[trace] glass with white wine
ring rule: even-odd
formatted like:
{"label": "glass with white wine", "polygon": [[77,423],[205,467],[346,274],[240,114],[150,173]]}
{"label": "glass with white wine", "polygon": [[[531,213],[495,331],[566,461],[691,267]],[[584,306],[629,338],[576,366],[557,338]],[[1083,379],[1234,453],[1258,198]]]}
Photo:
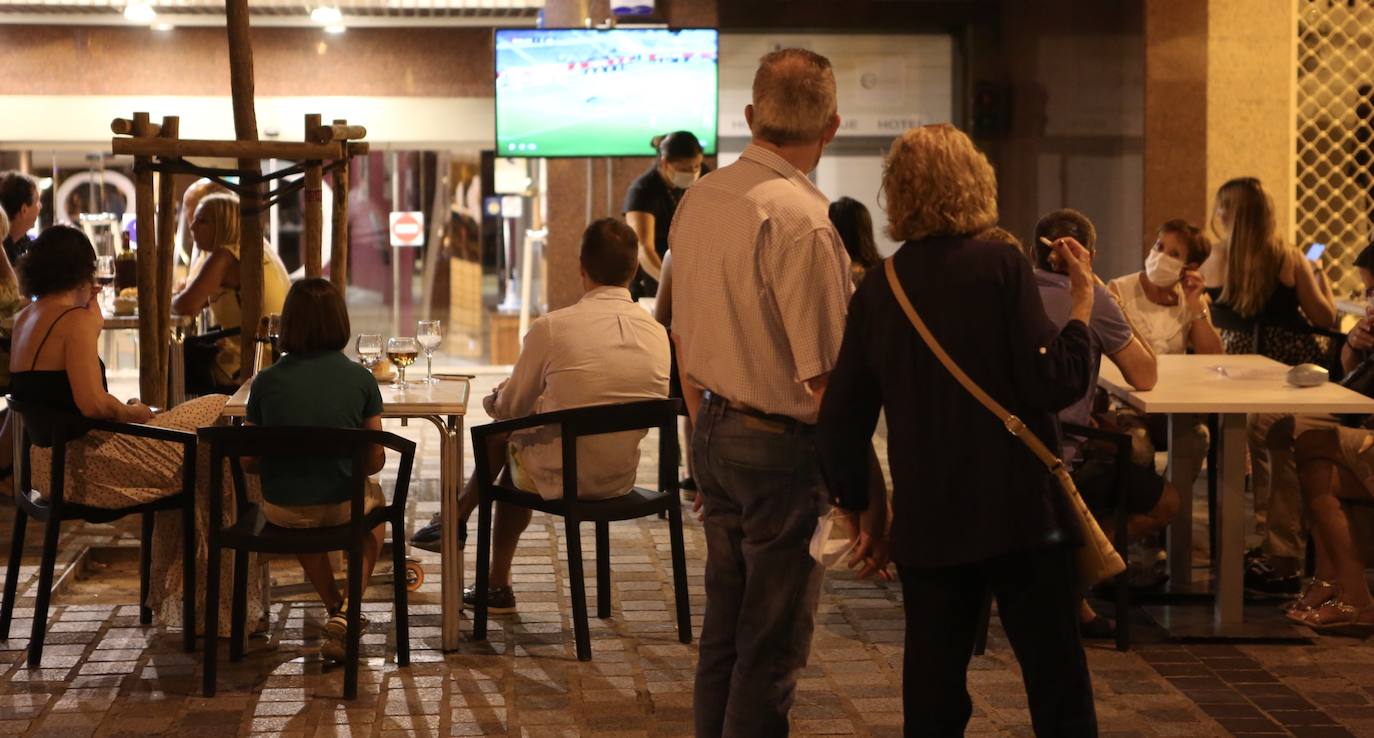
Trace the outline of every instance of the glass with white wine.
{"label": "glass with white wine", "polygon": [[419,349],[415,338],[398,336],[388,339],[386,351],[387,357],[397,369],[397,376],[392,386],[398,388],[404,388],[406,384],[405,375],[406,368],[414,363],[418,356]]}
{"label": "glass with white wine", "polygon": [[418,322],[416,339],[424,351],[427,362],[427,377],[426,382],[431,384],[435,382],[432,369],[432,355],[442,341],[442,331],[441,320],[424,320]]}

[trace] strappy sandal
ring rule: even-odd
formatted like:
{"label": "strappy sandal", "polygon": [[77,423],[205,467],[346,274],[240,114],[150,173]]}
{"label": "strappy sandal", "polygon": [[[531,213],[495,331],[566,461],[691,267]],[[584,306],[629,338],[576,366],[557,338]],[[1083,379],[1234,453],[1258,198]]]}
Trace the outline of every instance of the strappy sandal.
{"label": "strappy sandal", "polygon": [[[1281,610],[1289,619],[1302,623],[1307,614],[1319,608],[1335,599],[1337,595],[1337,588],[1336,583],[1314,577],[1306,584],[1298,598],[1284,605]],[[1313,595],[1325,590],[1326,596],[1315,602],[1311,599]]]}
{"label": "strappy sandal", "polygon": [[1374,602],[1360,609],[1336,598],[1326,604],[1309,612],[1300,622],[1308,627],[1319,631],[1341,629],[1374,629]]}

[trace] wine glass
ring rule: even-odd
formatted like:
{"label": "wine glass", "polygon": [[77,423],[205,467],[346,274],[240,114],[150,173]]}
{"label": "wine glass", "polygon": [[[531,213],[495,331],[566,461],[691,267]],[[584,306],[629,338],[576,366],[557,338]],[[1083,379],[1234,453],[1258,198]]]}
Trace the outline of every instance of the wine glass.
{"label": "wine glass", "polygon": [[416,361],[419,349],[415,337],[396,336],[388,339],[386,351],[388,359],[397,367],[397,377],[392,386],[398,388],[404,388],[406,383],[405,374],[405,369]]}
{"label": "wine glass", "polygon": [[361,364],[371,371],[379,361],[382,348],[381,338],[380,334],[372,333],[365,333],[357,335],[356,348]]}
{"label": "wine glass", "polygon": [[427,362],[427,383],[433,383],[432,358],[434,351],[440,344],[442,340],[442,331],[441,320],[424,320],[418,322],[416,339],[424,351]]}
{"label": "wine glass", "polygon": [[281,316],[277,313],[272,313],[267,316],[268,321],[267,334],[271,349],[274,362],[280,358],[279,342],[281,326]]}
{"label": "wine glass", "polygon": [[101,306],[104,311],[109,311],[112,298],[112,290],[115,274],[114,255],[103,255],[97,257],[96,270],[95,275],[97,284],[101,287]]}

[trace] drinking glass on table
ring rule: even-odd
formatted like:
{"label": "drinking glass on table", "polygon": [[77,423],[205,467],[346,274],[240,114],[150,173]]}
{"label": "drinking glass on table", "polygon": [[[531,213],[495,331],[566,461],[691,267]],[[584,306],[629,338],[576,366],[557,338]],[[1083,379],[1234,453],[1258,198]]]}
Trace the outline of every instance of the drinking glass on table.
{"label": "drinking glass on table", "polygon": [[441,320],[424,320],[418,322],[416,339],[424,351],[427,362],[427,383],[434,383],[432,368],[432,355],[442,341],[442,331]]}
{"label": "drinking glass on table", "polygon": [[397,376],[391,386],[398,388],[404,388],[406,384],[405,374],[406,368],[415,362],[418,356],[419,348],[415,338],[398,336],[388,339],[386,352],[388,358],[397,368]]}
{"label": "drinking glass on table", "polygon": [[97,257],[96,272],[96,282],[101,288],[100,300],[102,311],[108,311],[112,309],[113,284],[115,275],[114,255],[103,255]]}
{"label": "drinking glass on table", "polygon": [[356,342],[356,348],[361,364],[370,371],[375,367],[380,359],[382,343],[380,334],[370,333],[365,333],[358,336]]}

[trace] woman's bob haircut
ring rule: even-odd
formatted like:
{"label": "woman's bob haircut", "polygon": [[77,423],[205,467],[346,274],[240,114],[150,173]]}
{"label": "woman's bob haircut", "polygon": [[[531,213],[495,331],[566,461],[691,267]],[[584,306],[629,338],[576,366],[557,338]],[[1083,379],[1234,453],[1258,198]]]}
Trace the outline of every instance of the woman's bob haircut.
{"label": "woman's bob haircut", "polygon": [[349,317],[343,297],[330,281],[320,278],[307,278],[294,283],[285,298],[280,324],[279,348],[284,353],[299,355],[324,351],[341,351],[347,346],[351,333]]}
{"label": "woman's bob haircut", "polygon": [[914,241],[936,236],[972,236],[996,225],[998,221],[996,178],[993,168],[984,155],[963,132],[950,125],[942,124],[909,129],[893,142],[884,164],[882,192],[888,217],[888,233],[896,241]]}

